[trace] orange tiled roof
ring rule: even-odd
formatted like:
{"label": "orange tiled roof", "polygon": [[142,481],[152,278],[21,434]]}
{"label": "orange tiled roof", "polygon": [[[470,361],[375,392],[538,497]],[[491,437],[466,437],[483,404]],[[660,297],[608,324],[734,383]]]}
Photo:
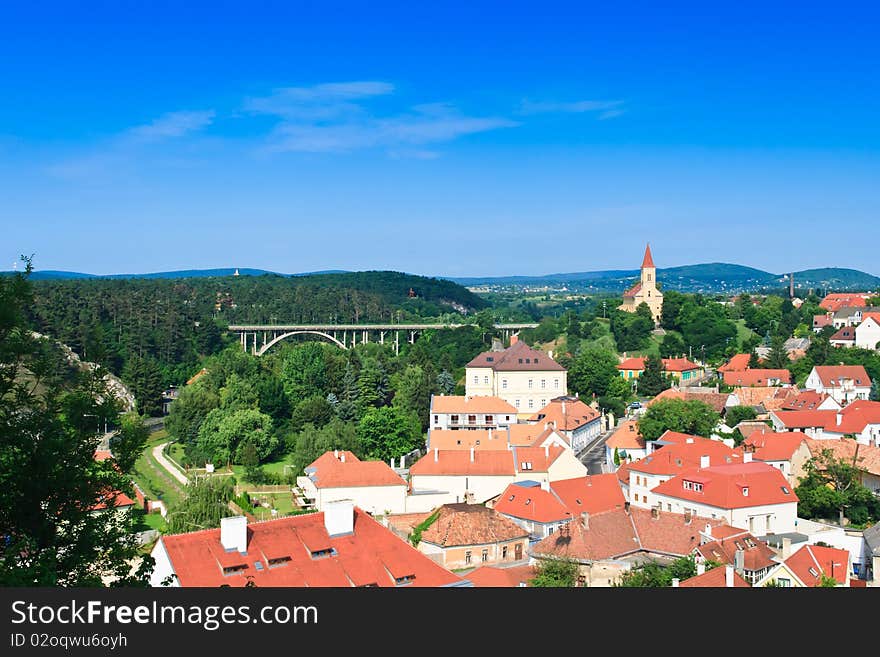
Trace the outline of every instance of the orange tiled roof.
{"label": "orange tiled roof", "polygon": [[852,379],[855,385],[865,387],[871,385],[871,380],[863,366],[859,365],[839,365],[835,366],[815,366],[814,370],[825,388],[839,387],[841,379]]}
{"label": "orange tiled roof", "polygon": [[433,395],[431,399],[431,413],[444,413],[509,415],[514,418],[519,411],[515,407],[502,399],[493,396]]}
{"label": "orange tiled roof", "polygon": [[652,255],[649,244],[647,244],[643,260],[641,267],[642,269],[647,268],[654,268],[655,266],[652,257]]}
{"label": "orange tiled roof", "polygon": [[562,502],[567,509],[572,512],[573,516],[577,516],[584,511],[593,514],[624,507],[626,501],[618,478],[615,473],[606,473],[555,481],[550,484],[551,490]]}
{"label": "orange tiled roof", "polygon": [[810,411],[775,411],[773,414],[786,428],[793,429],[814,428],[819,427],[832,427],[836,425],[837,410],[812,410]]}
{"label": "orange tiled roof", "polygon": [[724,364],[717,368],[717,372],[740,371],[748,369],[748,365],[750,361],[751,355],[747,353],[743,353],[741,354],[737,354],[733,356]]}
{"label": "orange tiled roof", "polygon": [[819,440],[807,438],[805,443],[814,457],[818,455],[824,450],[830,450],[835,458],[844,459],[852,463],[854,458],[858,469],[874,475],[880,476],[880,447],[862,444],[850,439],[825,439]]}
{"label": "orange tiled roof", "polygon": [[729,395],[726,393],[704,392],[696,392],[692,390],[670,387],[660,393],[647,403],[648,408],[658,401],[669,399],[678,399],[688,401],[694,400],[701,401],[709,405],[718,412],[723,411],[726,406]]}
{"label": "orange tiled roof", "polygon": [[625,298],[634,297],[641,291],[642,286],[641,282],[637,282],[630,288],[624,292],[622,296]]}
{"label": "orange tiled roof", "polygon": [[737,550],[743,550],[743,569],[750,571],[758,571],[776,565],[776,553],[766,542],[759,540],[746,530],[728,527],[729,531],[720,531],[713,529],[711,533],[714,539],[706,542],[697,548],[697,552],[707,560],[725,564],[735,565],[735,557]]}
{"label": "orange tiled roof", "polygon": [[645,441],[642,437],[638,429],[638,422],[634,420],[628,420],[621,423],[612,435],[607,439],[606,444],[609,448],[628,449],[645,449]]}
{"label": "orange tiled roof", "polygon": [[833,312],[845,307],[862,307],[866,306],[866,302],[865,295],[861,295],[848,293],[833,293],[825,296],[819,304],[820,308]]}
{"label": "orange tiled roof", "polygon": [[459,449],[466,450],[472,447],[479,450],[508,450],[507,431],[503,429],[483,430],[484,429],[473,430],[431,429],[428,436],[429,451],[434,449],[449,450]]}
{"label": "orange tiled roof", "polygon": [[797,449],[807,438],[802,432],[784,432],[780,433],[755,431],[744,440],[744,445],[754,448],[753,459],[760,461],[789,461]]}
{"label": "orange tiled roof", "polygon": [[542,523],[549,523],[567,519],[571,517],[571,513],[554,493],[530,482],[517,482],[507,486],[493,506],[496,511],[512,517]]}
{"label": "orange tiled roof", "polygon": [[436,520],[422,533],[422,541],[447,548],[451,547],[497,543],[528,537],[528,531],[494,510],[479,504],[456,503],[443,505]]}
{"label": "orange tiled roof", "polygon": [[[683,472],[656,486],[652,491],[656,494],[687,500],[722,509],[730,509],[797,502],[798,498],[785,477],[779,469],[767,464],[753,461],[748,463],[733,463],[693,469]],[[698,491],[684,488],[684,481],[702,483],[702,490]]]}
{"label": "orange tiled roof", "polygon": [[850,553],[842,549],[809,544],[803,546],[791,555],[784,563],[807,587],[815,587],[820,583],[822,574],[833,578],[840,584],[846,584],[849,574]]}
{"label": "orange tiled roof", "polygon": [[728,371],[723,373],[723,380],[725,384],[736,386],[766,386],[771,385],[767,382],[772,379],[778,379],[783,383],[788,384],[792,382],[791,372],[786,369],[769,369],[755,368],[737,371]]}
{"label": "orange tiled roof", "polygon": [[410,475],[472,475],[495,476],[511,476],[521,471],[521,462],[531,463],[530,472],[546,472],[551,464],[562,454],[565,448],[553,446],[546,449],[538,447],[515,447],[510,450],[474,450],[472,461],[470,450],[431,450],[410,467]]}
{"label": "orange tiled roof", "polygon": [[822,403],[831,396],[826,393],[820,393],[810,390],[805,390],[792,397],[787,399],[780,410],[817,410]]}
{"label": "orange tiled roof", "polygon": [[[701,575],[696,575],[680,582],[679,587],[685,588],[694,587],[707,587],[711,588],[726,587],[726,568],[724,565],[707,570]],[[743,587],[750,588],[751,586],[744,578],[734,571],[733,576],[733,587]]]}
{"label": "orange tiled roof", "polygon": [[[700,466],[702,456],[709,456],[710,464],[738,464],[742,462],[741,454],[719,441],[696,437],[692,437],[694,442],[688,443],[674,443],[663,446],[642,459],[629,464],[630,471],[635,472],[652,474],[673,475],[685,472]],[[676,435],[672,432],[668,432],[660,439],[668,439]]]}
{"label": "orange tiled roof", "polygon": [[529,582],[537,575],[536,567],[528,565],[507,567],[481,566],[466,574],[466,578],[476,587],[518,587],[522,585],[529,586]]}
{"label": "orange tiled roof", "polygon": [[360,461],[352,452],[344,451],[332,452],[328,451],[305,468],[306,473],[317,488],[363,487],[374,486],[406,486],[407,482],[394,472],[389,465],[382,461]]}
{"label": "orange tiled roof", "polygon": [[[407,585],[421,587],[437,587],[461,583],[461,578],[437,564],[381,525],[366,513],[355,506],[352,533],[331,537],[326,531],[323,512],[293,516],[248,524],[247,554],[225,551],[221,543],[219,528],[183,534],[166,535],[161,537],[181,586],[192,587],[245,586],[250,578],[258,587],[345,587],[369,585],[388,587],[396,586],[395,578],[412,578]],[[317,549],[335,550],[331,555],[315,557],[311,554]],[[269,567],[268,560],[290,558],[281,565]],[[241,570],[224,575],[223,567],[243,566]],[[258,561],[262,564],[259,570],[255,565]]]}
{"label": "orange tiled roof", "polygon": [[600,418],[600,413],[579,399],[575,398],[558,398],[550,401],[546,406],[530,417],[529,421],[543,423],[552,422],[554,427],[562,431],[573,431]]}
{"label": "orange tiled roof", "polygon": [[840,423],[832,425],[826,426],[826,429],[831,432],[845,434],[857,434],[862,432],[868,424],[875,425],[880,424],[880,402],[864,400],[859,399],[854,401],[839,411],[840,417]]}
{"label": "orange tiled roof", "polygon": [[851,326],[843,326],[828,339],[832,341],[836,341],[855,342],[856,337],[855,334],[855,327]]}

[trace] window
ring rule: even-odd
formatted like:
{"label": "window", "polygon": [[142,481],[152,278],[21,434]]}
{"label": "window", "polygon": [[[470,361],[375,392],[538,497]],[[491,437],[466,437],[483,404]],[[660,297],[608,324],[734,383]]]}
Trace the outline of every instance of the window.
{"label": "window", "polygon": [[533,408],[533,399],[529,399],[528,402],[528,408],[531,409]]}
{"label": "window", "polygon": [[240,564],[231,566],[223,567],[223,574],[228,575],[236,573],[247,569],[247,564]]}
{"label": "window", "polygon": [[270,568],[282,566],[291,561],[291,556],[281,556],[283,557],[278,557],[266,560]]}
{"label": "window", "polygon": [[786,578],[778,578],[777,577],[776,582],[780,587],[790,587],[791,583],[790,579]]}
{"label": "window", "polygon": [[667,511],[670,512],[672,511],[672,505],[668,503],[667,504]]}
{"label": "window", "polygon": [[415,574],[411,574],[395,578],[395,585],[402,585],[407,584],[411,582],[415,579]]}
{"label": "window", "polygon": [[503,546],[502,549],[502,559],[507,559],[508,553],[508,548],[507,546]]}
{"label": "window", "polygon": [[457,415],[451,415],[450,418],[450,423],[453,424],[457,424],[459,421],[459,416]]}
{"label": "window", "polygon": [[530,358],[526,358],[525,361],[525,363],[528,363],[526,364],[530,363]]}
{"label": "window", "polygon": [[548,535],[552,535],[554,532],[556,527],[550,526],[548,530]]}
{"label": "window", "polygon": [[488,549],[483,549],[482,552],[481,557],[481,561],[484,562],[488,561]]}
{"label": "window", "polygon": [[258,571],[262,571],[264,568],[262,561],[258,561],[254,563],[255,569]]}
{"label": "window", "polygon": [[477,385],[479,381],[479,378],[476,374],[474,377],[474,384]]}
{"label": "window", "polygon": [[492,362],[494,361],[494,357],[492,356],[487,356],[486,361],[488,362]]}
{"label": "window", "polygon": [[439,417],[438,415],[434,415],[434,421],[435,423],[439,423]]}
{"label": "window", "polygon": [[545,399],[542,399],[541,402],[541,406],[543,407],[547,405],[547,403]]}
{"label": "window", "polygon": [[472,554],[470,550],[469,550],[465,552],[465,563],[467,564],[471,564],[472,560]]}
{"label": "window", "polygon": [[541,388],[544,389],[546,388],[546,381],[545,379],[541,379]]}
{"label": "window", "polygon": [[533,380],[532,379],[528,379],[528,388],[531,389],[532,389],[533,384]]}
{"label": "window", "polygon": [[580,587],[585,587],[586,585],[586,579],[585,575],[578,575],[577,580],[577,586]]}
{"label": "window", "polygon": [[516,408],[519,408],[520,406],[520,400],[518,399],[516,399],[514,404]]}
{"label": "window", "polygon": [[488,424],[492,424],[493,422],[493,416],[491,415],[486,415],[485,418],[485,423]]}
{"label": "window", "polygon": [[484,376],[484,385],[488,385],[489,384],[489,380],[488,376]]}
{"label": "window", "polygon": [[505,389],[507,388],[507,379],[502,379],[502,388]]}
{"label": "window", "polygon": [[558,379],[554,379],[554,388],[558,389],[559,387],[559,379],[557,378]]}
{"label": "window", "polygon": [[468,424],[476,424],[476,415],[468,415]]}

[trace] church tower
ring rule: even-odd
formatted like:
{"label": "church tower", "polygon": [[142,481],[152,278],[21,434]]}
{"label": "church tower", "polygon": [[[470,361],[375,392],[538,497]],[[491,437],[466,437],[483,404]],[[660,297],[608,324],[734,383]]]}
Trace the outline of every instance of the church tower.
{"label": "church tower", "polygon": [[647,244],[642,264],[639,281],[623,294],[623,302],[618,308],[628,312],[635,312],[641,303],[645,303],[650,309],[655,325],[659,325],[662,314],[662,294],[656,286],[656,269],[649,244]]}

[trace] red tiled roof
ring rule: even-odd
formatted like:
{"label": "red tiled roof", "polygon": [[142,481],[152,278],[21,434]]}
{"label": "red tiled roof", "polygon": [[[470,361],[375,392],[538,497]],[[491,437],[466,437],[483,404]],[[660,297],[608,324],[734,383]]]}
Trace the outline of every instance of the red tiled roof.
{"label": "red tiled roof", "polygon": [[[726,567],[722,565],[706,571],[701,575],[696,575],[680,582],[679,587],[685,588],[692,587],[707,587],[714,588],[727,586]],[[734,571],[733,574],[733,587],[743,587],[750,588],[751,586],[744,578]]]}
{"label": "red tiled roof", "polygon": [[646,248],[643,260],[641,267],[642,269],[647,268],[654,268],[655,266],[652,257],[652,255],[649,243]]}
{"label": "red tiled roof", "polygon": [[862,432],[868,424],[880,424],[880,402],[864,400],[859,399],[852,402],[840,411],[841,420],[840,424],[836,424],[836,415],[835,418],[835,423],[824,427],[831,432],[845,434],[857,434]]}
{"label": "red tiled roof", "polygon": [[558,398],[552,400],[544,407],[530,417],[529,421],[542,423],[552,422],[554,427],[562,431],[573,431],[600,418],[600,413],[579,399],[573,398]]}
{"label": "red tiled roof", "polygon": [[[332,537],[325,532],[323,512],[294,516],[248,524],[247,554],[225,551],[221,543],[219,528],[184,534],[166,535],[161,538],[182,587],[246,586],[249,577],[259,587],[347,587],[371,584],[388,587],[395,586],[395,577],[415,576],[408,586],[438,587],[462,582],[459,577],[437,564],[381,525],[366,513],[354,507],[353,533]],[[329,556],[313,557],[305,541],[336,551]],[[290,557],[283,565],[269,567],[267,559]],[[223,567],[245,566],[242,570],[224,576]],[[258,561],[263,565],[259,571],[255,565]]]}
{"label": "red tiled roof", "polygon": [[852,379],[855,385],[865,387],[871,385],[871,380],[863,366],[859,365],[839,365],[835,366],[815,366],[814,370],[825,388],[839,387],[840,383],[840,379]]}
{"label": "red tiled roof", "polygon": [[821,315],[814,315],[813,318],[812,324],[814,328],[821,328],[833,324],[833,318],[828,314],[823,314]]}
{"label": "red tiled roof", "polygon": [[787,401],[798,394],[798,389],[794,386],[740,386],[734,388],[733,393],[739,401],[740,405],[745,406],[762,406],[766,411],[781,410]]}
{"label": "red tiled roof", "polygon": [[623,361],[616,366],[618,370],[638,370],[640,371],[645,369],[645,358],[641,357],[632,357]]}
{"label": "red tiled roof", "polygon": [[494,396],[433,395],[431,399],[431,413],[491,414],[496,415],[509,415],[514,418],[518,412],[514,406],[502,399]]}
{"label": "red tiled roof", "polygon": [[792,429],[823,427],[830,427],[836,425],[836,419],[837,411],[833,410],[812,410],[810,411],[774,411],[773,415],[786,427]]}
{"label": "red tiled roof", "polygon": [[523,485],[523,481],[508,485],[493,506],[496,511],[516,518],[543,523],[555,522],[571,517],[571,513],[554,493],[548,490],[543,490],[540,485]]}
{"label": "red tiled roof", "polygon": [[771,461],[789,461],[796,450],[807,438],[805,434],[798,432],[785,432],[779,433],[755,431],[744,440],[744,445],[754,448],[753,459],[764,462]]}
{"label": "red tiled roof", "polygon": [[304,469],[317,488],[361,487],[376,486],[406,486],[407,482],[394,472],[389,465],[382,461],[361,461],[350,451],[327,451]]}
{"label": "red tiled roof", "polygon": [[[117,508],[129,506],[133,506],[135,503],[128,495],[121,491],[116,491],[110,503],[112,507]],[[89,507],[89,509],[94,511],[106,509],[108,506],[106,499],[96,503]]]}
{"label": "red tiled roof", "polygon": [[537,572],[534,566],[525,565],[521,566],[504,567],[482,566],[475,569],[465,576],[476,587],[518,587],[522,585],[529,586],[529,582],[536,576]]}
{"label": "red tiled roof", "polygon": [[862,444],[850,439],[825,439],[817,440],[807,438],[806,443],[812,455],[816,456],[825,450],[830,450],[835,458],[845,460],[853,464],[860,470],[880,477],[880,447]]}
{"label": "red tiled roof", "polygon": [[849,326],[842,327],[829,338],[832,341],[845,341],[854,343],[856,338],[855,333],[855,327]]}
{"label": "red tiled roof", "polygon": [[[656,495],[665,495],[723,509],[730,509],[797,502],[798,498],[791,486],[779,469],[767,464],[753,461],[749,463],[734,463],[693,469],[683,472],[656,486],[653,490]],[[684,489],[683,481],[693,481],[698,477],[703,489],[699,491]]]}
{"label": "red tiled roof", "polygon": [[503,351],[495,351],[483,352],[467,363],[466,368],[490,368],[496,371],[565,371],[565,368],[551,358],[546,353],[529,347],[523,340],[519,340]]}
{"label": "red tiled roof", "polygon": [[496,543],[529,537],[528,531],[503,516],[499,512],[479,504],[456,503],[441,506],[438,517],[422,534],[422,541],[443,547],[450,547]]}
{"label": "red tiled roof", "polygon": [[741,354],[737,354],[733,356],[724,364],[717,368],[717,372],[739,371],[748,369],[748,365],[751,357],[750,353],[743,353]]}
{"label": "red tiled roof", "polygon": [[577,516],[584,511],[593,514],[624,507],[626,501],[617,476],[613,473],[606,473],[555,481],[550,484],[551,489],[573,515]]}
{"label": "red tiled roof", "polygon": [[848,293],[833,293],[825,296],[819,304],[821,308],[832,312],[847,307],[862,307],[866,306],[866,302],[865,295],[861,295]]}
{"label": "red tiled roof", "polygon": [[845,584],[849,576],[850,553],[846,550],[835,548],[808,544],[803,546],[791,555],[784,563],[807,587],[815,587],[820,583],[822,574],[833,578],[840,584]]}
{"label": "red tiled roof", "polygon": [[805,390],[797,395],[786,400],[781,409],[782,410],[816,410],[826,400],[831,396],[826,393],[820,393],[810,390]]}
{"label": "red tiled roof", "polygon": [[[697,437],[687,437],[693,439],[693,443],[674,443],[666,445],[656,450],[647,456],[630,464],[630,471],[635,472],[662,475],[673,475],[687,471],[700,466],[702,456],[707,455],[710,459],[710,464],[736,464],[741,463],[741,455],[720,441]],[[660,440],[667,440],[683,435],[672,432],[666,432]]]}
{"label": "red tiled roof", "polygon": [[570,440],[564,434],[557,432],[552,428],[545,428],[544,422],[532,424],[526,423],[521,423],[509,425],[505,431],[506,438],[508,443],[513,446],[538,446],[552,434],[555,433],[568,444]]}
{"label": "red tiled roof", "polygon": [[724,384],[738,386],[767,386],[771,385],[768,381],[777,379],[784,383],[792,383],[791,372],[786,369],[769,369],[756,368],[737,371],[727,371],[723,373]]}
{"label": "red tiled roof", "polygon": [[624,292],[622,296],[625,298],[632,297],[636,296],[641,290],[642,286],[641,282],[637,282],[630,288]]}
{"label": "red tiled roof", "polygon": [[473,461],[469,450],[436,450],[436,457],[433,449],[411,466],[410,475],[458,475],[511,476],[521,471],[521,462],[531,463],[530,472],[546,472],[549,467],[563,452],[566,448],[551,446],[546,449],[538,447],[516,447],[509,450],[474,450]]}
{"label": "red tiled roof", "polygon": [[645,449],[645,441],[642,437],[638,429],[638,422],[634,420],[628,420],[621,423],[615,431],[607,440],[605,444],[612,449],[616,448],[621,449]]}
{"label": "red tiled roof", "polygon": [[[697,521],[692,518],[688,520],[683,514],[661,512],[655,517],[647,510],[631,506],[629,510],[614,510],[588,515],[585,528],[583,518],[576,518],[533,546],[532,553],[537,556],[552,556],[573,558],[583,561],[596,561],[619,558],[641,551],[680,556],[688,555],[699,543],[699,531]],[[714,526],[722,524],[721,520],[712,519],[705,522]]]}
{"label": "red tiled roof", "polygon": [[[692,362],[686,358],[662,358],[663,371],[674,372],[682,372],[696,369],[700,369],[700,366]],[[645,362],[646,358],[640,357],[632,357],[623,361],[616,366],[618,370],[626,370],[643,371],[645,368]]]}
{"label": "red tiled roof", "polygon": [[735,528],[729,528],[728,532],[712,530],[712,534],[715,540],[708,541],[697,548],[697,552],[707,560],[725,564],[735,565],[735,558],[737,550],[742,550],[744,570],[757,571],[776,565],[776,552],[765,542],[759,540],[747,531]]}
{"label": "red tiled roof", "polygon": [[661,392],[647,403],[648,407],[659,401],[667,399],[678,399],[686,401],[701,401],[709,405],[717,412],[721,412],[726,406],[729,395],[726,393],[704,392],[696,392],[692,390],[671,387]]}

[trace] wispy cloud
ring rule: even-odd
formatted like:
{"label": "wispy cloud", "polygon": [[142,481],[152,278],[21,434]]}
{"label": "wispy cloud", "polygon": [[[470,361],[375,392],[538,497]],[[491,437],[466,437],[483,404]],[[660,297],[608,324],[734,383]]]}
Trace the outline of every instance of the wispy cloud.
{"label": "wispy cloud", "polygon": [[464,115],[450,103],[432,103],[415,105],[406,112],[387,115],[370,110],[364,101],[394,93],[394,86],[385,82],[362,81],[356,82],[321,84],[311,87],[293,87],[275,90],[270,96],[248,99],[244,105],[246,111],[277,116],[282,120],[272,132],[264,151],[271,152],[345,152],[374,148],[389,148],[393,157],[433,158],[440,155],[434,151],[412,147],[448,142],[466,135],[520,125],[515,121],[502,117],[476,117]]}
{"label": "wispy cloud", "polygon": [[624,113],[622,100],[586,100],[570,102],[538,101],[522,100],[518,113],[526,115],[548,113],[579,113],[598,112],[598,119],[607,119],[616,117]]}
{"label": "wispy cloud", "polygon": [[179,111],[166,113],[148,124],[140,125],[129,129],[123,137],[149,141],[180,137],[202,129],[211,124],[215,116],[215,112],[211,110],[203,111]]}

